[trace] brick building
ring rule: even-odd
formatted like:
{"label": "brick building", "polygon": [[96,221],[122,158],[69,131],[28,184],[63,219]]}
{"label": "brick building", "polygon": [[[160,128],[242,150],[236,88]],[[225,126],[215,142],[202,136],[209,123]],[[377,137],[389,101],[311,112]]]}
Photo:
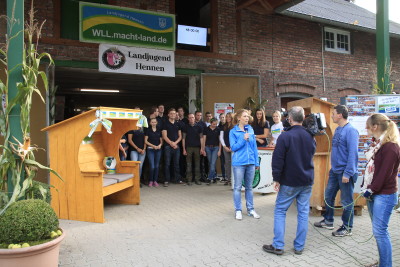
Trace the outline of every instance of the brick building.
{"label": "brick building", "polygon": [[[375,15],[344,0],[315,0],[293,1],[278,7],[272,12],[272,4],[279,1],[245,1],[225,0],[187,1],[206,14],[207,22],[202,22],[210,31],[209,51],[177,49],[175,53],[176,78],[117,74],[113,75],[98,72],[98,44],[79,42],[76,38],[78,30],[70,27],[68,18],[78,18],[78,14],[66,3],[79,1],[41,0],[34,3],[37,20],[46,20],[42,33],[41,48],[51,54],[55,60],[54,85],[59,86],[57,95],[65,98],[66,117],[85,106],[126,106],[139,105],[145,109],[154,104],[163,103],[167,106],[184,105],[201,92],[206,74],[219,75],[224,78],[237,77],[255,77],[262,98],[269,99],[266,109],[269,116],[274,109],[285,105],[287,101],[310,96],[325,97],[331,102],[338,103],[341,96],[371,93],[376,75],[376,63],[374,23]],[[93,1],[111,5],[174,14],[185,1],[162,0],[156,1],[97,0]],[[394,91],[400,91],[400,25],[391,22],[391,51],[392,71],[391,80],[395,86]],[[126,87],[124,93],[118,96],[83,94],[75,89],[84,86],[91,88],[99,87]],[[338,37],[346,36],[338,50],[328,45],[329,38],[336,42]],[[0,2],[0,14],[5,14],[5,1]],[[244,105],[244,99],[239,99],[236,104],[239,108]],[[25,9],[29,10],[30,0],[25,0]],[[177,21],[186,15],[179,14]],[[3,39],[5,29],[0,29]]]}

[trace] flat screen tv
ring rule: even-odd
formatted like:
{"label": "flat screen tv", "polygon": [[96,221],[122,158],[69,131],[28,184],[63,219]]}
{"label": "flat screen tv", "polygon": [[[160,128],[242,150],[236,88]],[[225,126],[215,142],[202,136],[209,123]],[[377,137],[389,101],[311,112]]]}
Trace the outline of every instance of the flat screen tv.
{"label": "flat screen tv", "polygon": [[177,36],[177,43],[179,44],[183,44],[201,46],[207,46],[207,28],[196,27],[183,25],[178,25]]}

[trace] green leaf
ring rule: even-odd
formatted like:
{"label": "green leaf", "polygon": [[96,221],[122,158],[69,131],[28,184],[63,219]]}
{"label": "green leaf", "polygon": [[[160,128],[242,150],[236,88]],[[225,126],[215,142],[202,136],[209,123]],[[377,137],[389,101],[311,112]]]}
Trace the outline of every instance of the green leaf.
{"label": "green leaf", "polygon": [[58,177],[63,181],[63,180],[59,174],[57,172],[50,168],[43,165],[42,165],[36,161],[28,159],[26,159],[25,158],[24,163],[36,166],[36,167],[46,170],[48,170],[54,174]]}

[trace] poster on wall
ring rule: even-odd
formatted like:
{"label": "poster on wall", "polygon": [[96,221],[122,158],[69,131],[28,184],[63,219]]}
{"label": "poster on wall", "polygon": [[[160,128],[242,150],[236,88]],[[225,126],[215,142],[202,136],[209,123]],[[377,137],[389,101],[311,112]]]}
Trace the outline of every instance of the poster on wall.
{"label": "poster on wall", "polygon": [[121,46],[106,44],[99,44],[99,54],[98,58],[99,66],[99,71],[106,72],[133,74],[158,76],[175,77],[175,60],[173,51],[160,50],[145,48]]}
{"label": "poster on wall", "polygon": [[234,113],[234,103],[214,103],[214,117],[218,119],[219,119],[220,114],[226,114],[230,112]]}

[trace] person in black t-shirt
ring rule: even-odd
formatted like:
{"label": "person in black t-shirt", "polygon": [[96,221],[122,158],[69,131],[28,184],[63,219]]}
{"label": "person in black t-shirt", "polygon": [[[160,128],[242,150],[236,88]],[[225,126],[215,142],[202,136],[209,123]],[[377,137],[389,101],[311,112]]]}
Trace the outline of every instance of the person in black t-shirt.
{"label": "person in black t-shirt", "polygon": [[[205,182],[206,182],[207,177],[208,173],[208,162],[207,157],[206,157],[202,154],[201,153],[200,160],[200,166],[201,180]],[[203,120],[202,122],[202,112],[200,111],[196,111],[195,114],[195,123],[201,127],[202,128],[202,132],[207,126],[206,124]]]}
{"label": "person in black t-shirt", "polygon": [[142,173],[142,169],[145,158],[146,152],[146,145],[144,141],[144,135],[143,128],[141,127],[137,130],[132,130],[128,132],[128,142],[130,146],[130,160],[133,161],[140,161],[140,177]]}
{"label": "person in black t-shirt", "polygon": [[179,166],[180,150],[178,145],[182,138],[181,132],[181,128],[178,122],[175,121],[176,116],[176,112],[174,108],[170,108],[168,112],[168,117],[169,119],[164,122],[162,133],[163,140],[165,141],[164,153],[165,161],[165,173],[164,171],[165,179],[164,186],[167,187],[170,181],[170,167],[171,159],[173,160],[174,168],[174,175],[175,173],[174,181],[177,183],[184,184],[181,180]]}
{"label": "person in black t-shirt", "polygon": [[[223,148],[221,148],[221,152],[220,161],[222,177],[222,181],[226,182],[226,178],[225,161],[225,157],[223,152]],[[221,113],[219,116],[219,122],[218,127],[222,133],[225,124],[226,122],[226,117],[225,113]],[[221,144],[222,146],[222,141]],[[220,140],[221,142],[221,139]]]}
{"label": "person in black t-shirt", "polygon": [[216,163],[217,157],[221,155],[221,146],[219,141],[220,129],[217,127],[218,121],[215,117],[210,120],[210,126],[203,130],[203,146],[202,151],[203,155],[207,156],[209,164],[209,173],[207,183],[208,186],[211,182],[216,183]]}
{"label": "person in black t-shirt", "polygon": [[255,118],[252,124],[252,128],[253,128],[257,143],[257,147],[266,147],[267,145],[267,138],[269,135],[269,130],[270,128],[269,123],[266,119],[264,110],[262,109],[257,109],[255,113]]}
{"label": "person in black t-shirt", "polygon": [[194,180],[197,185],[201,185],[200,178],[200,165],[201,141],[203,136],[203,132],[202,127],[195,123],[195,117],[193,113],[188,113],[188,122],[183,130],[183,137],[182,141],[183,153],[186,157],[186,177],[189,185],[191,185],[193,173],[192,175],[192,163],[194,158]]}
{"label": "person in black t-shirt", "polygon": [[159,170],[161,154],[162,150],[161,149],[163,143],[161,130],[157,127],[157,118],[150,118],[150,128],[147,129],[145,136],[145,142],[147,146],[147,156],[150,167],[149,186],[150,187],[154,186],[155,187],[159,186],[157,182]]}
{"label": "person in black t-shirt", "polygon": [[226,121],[220,134],[220,142],[222,147],[222,151],[224,156],[225,161],[226,179],[224,185],[229,185],[231,182],[231,152],[232,152],[230,148],[229,135],[230,130],[234,127],[232,113],[230,112],[228,113],[227,113],[225,117]]}

